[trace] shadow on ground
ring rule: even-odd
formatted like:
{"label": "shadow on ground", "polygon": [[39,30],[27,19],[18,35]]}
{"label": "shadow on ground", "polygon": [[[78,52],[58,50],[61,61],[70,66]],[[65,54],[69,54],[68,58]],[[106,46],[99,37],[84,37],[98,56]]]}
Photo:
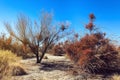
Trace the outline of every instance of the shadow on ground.
{"label": "shadow on ground", "polygon": [[84,75],[88,78],[92,78],[90,77],[95,78],[99,78],[99,77],[104,80],[109,79],[111,75],[116,74],[120,74],[120,69],[114,69],[116,68],[110,69],[99,69],[99,71],[95,71],[93,74],[93,72],[89,73],[85,72],[86,73],[83,72],[82,74],[80,69],[80,71],[78,70],[74,67],[73,68],[73,64],[69,61],[58,61],[46,62],[46,61],[42,63],[41,64],[39,69],[41,70],[48,71],[60,70],[61,71],[67,71],[71,73],[69,74],[71,74],[75,75],[73,74],[78,75]]}
{"label": "shadow on ground", "polygon": [[116,68],[112,69],[103,69],[99,70],[99,72],[96,71],[95,74],[103,75],[103,77],[108,77],[115,74],[120,74],[120,69],[114,69]]}
{"label": "shadow on ground", "polygon": [[54,62],[46,62],[42,63],[42,67],[41,65],[39,69],[42,70],[49,71],[56,70],[67,71],[72,68],[73,68],[71,64],[69,62],[63,61],[58,61]]}

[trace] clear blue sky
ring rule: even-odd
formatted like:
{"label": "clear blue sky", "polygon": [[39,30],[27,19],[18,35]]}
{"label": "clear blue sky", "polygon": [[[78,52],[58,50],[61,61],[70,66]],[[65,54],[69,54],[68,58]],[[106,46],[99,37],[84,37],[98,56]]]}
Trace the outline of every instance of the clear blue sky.
{"label": "clear blue sky", "polygon": [[59,21],[65,21],[67,20],[71,22],[71,27],[75,29],[76,31],[80,31],[83,30],[83,24],[87,23],[88,21],[88,14],[90,13],[94,13],[96,17],[96,26],[98,26],[101,30],[106,32],[110,38],[111,37],[118,38],[119,35],[120,37],[120,0],[0,0],[0,32],[5,31],[4,27],[2,23],[3,23],[3,21],[15,22],[16,17],[19,13],[23,13],[33,19],[36,19],[37,17],[43,9],[48,12],[53,11],[54,15],[54,20]]}

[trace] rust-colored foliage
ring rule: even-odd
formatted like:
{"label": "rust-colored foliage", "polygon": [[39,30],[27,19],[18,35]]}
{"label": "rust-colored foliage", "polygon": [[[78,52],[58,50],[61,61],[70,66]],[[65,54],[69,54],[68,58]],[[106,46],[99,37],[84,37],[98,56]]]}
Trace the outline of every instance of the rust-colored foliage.
{"label": "rust-colored foliage", "polygon": [[[13,38],[10,36],[7,38],[7,37],[5,37],[5,34],[3,34],[0,36],[0,49],[2,49],[2,50],[9,50],[18,55],[18,56],[22,56],[23,58],[26,58],[32,56],[32,55],[30,55],[31,52],[30,49],[26,45],[24,45],[16,41],[16,40],[13,39]],[[29,56],[30,55],[30,56]]]}
{"label": "rust-colored foliage", "polygon": [[95,24],[94,26],[93,21],[95,18],[94,14],[90,14],[89,16],[90,20],[89,23],[84,27],[90,31],[90,32],[94,30]]}
{"label": "rust-colored foliage", "polygon": [[[107,66],[110,66],[112,63],[113,62],[115,61],[117,57],[116,55],[118,52],[116,50],[115,46],[109,43],[109,40],[105,38],[104,37],[102,34],[103,33],[96,33],[94,34],[86,35],[78,41],[70,44],[69,45],[66,49],[67,55],[68,53],[69,58],[77,64],[81,66],[84,66],[84,68],[88,68],[87,67],[91,69],[95,69]],[[93,65],[88,65],[88,64],[92,64]]]}
{"label": "rust-colored foliage", "polygon": [[[109,39],[105,38],[105,33],[99,32],[93,32],[95,33],[87,34],[79,40],[78,40],[74,42],[69,43],[66,48],[66,52],[69,58],[75,63],[81,67],[88,70],[93,71],[97,69],[97,70],[105,68],[111,68],[112,66],[112,69],[114,65],[114,67],[117,66],[113,63],[116,61],[118,52],[117,53],[116,47],[112,44],[111,44]],[[93,15],[90,15],[91,19],[95,18],[93,16]]]}
{"label": "rust-colored foliage", "polygon": [[11,47],[12,39],[11,37],[6,38],[5,35],[6,34],[2,34],[0,37],[0,49],[8,49],[8,51]]}
{"label": "rust-colored foliage", "polygon": [[65,54],[65,50],[62,44],[63,43],[60,43],[56,45],[52,48],[52,54],[57,56],[61,56],[61,55]]}
{"label": "rust-colored foliage", "polygon": [[6,40],[6,44],[9,45],[12,43],[12,37],[11,36],[7,39]]}
{"label": "rust-colored foliage", "polygon": [[95,19],[95,17],[93,13],[92,12],[89,16],[90,19]]}
{"label": "rust-colored foliage", "polygon": [[91,30],[89,31],[93,30],[94,25],[93,24],[91,21],[90,24],[89,22],[86,26],[86,29]]}

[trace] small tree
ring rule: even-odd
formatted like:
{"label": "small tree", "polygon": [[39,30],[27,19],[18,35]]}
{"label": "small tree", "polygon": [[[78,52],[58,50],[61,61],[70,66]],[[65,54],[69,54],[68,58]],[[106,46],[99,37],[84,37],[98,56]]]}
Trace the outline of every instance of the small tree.
{"label": "small tree", "polygon": [[[54,26],[50,23],[52,23],[52,14],[47,13],[43,12],[45,13],[42,13],[42,16],[39,23],[36,21],[34,22],[34,26],[31,21],[28,17],[27,17],[23,15],[20,15],[18,16],[16,25],[14,27],[16,28],[12,28],[10,24],[9,23],[5,23],[5,26],[8,32],[22,43],[25,47],[29,47],[34,54],[36,55],[37,63],[41,63],[42,60],[45,54],[51,45],[51,44],[56,42],[57,41],[61,39],[59,38],[63,38],[63,35],[67,27],[67,24],[66,26],[62,24],[61,27]],[[41,57],[39,53],[40,52],[42,53]],[[14,31],[15,29],[15,33]]]}

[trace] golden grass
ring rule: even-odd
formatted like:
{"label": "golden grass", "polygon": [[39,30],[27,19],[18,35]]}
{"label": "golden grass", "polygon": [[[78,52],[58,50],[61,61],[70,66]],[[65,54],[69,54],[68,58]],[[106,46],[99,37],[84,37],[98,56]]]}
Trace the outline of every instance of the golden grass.
{"label": "golden grass", "polygon": [[24,68],[24,66],[19,63],[15,63],[11,65],[12,71],[11,75],[12,74],[14,76],[24,75],[27,74]]}
{"label": "golden grass", "polygon": [[[0,80],[9,80],[11,76],[12,76],[14,71],[13,70],[17,67],[18,70],[18,66],[19,66],[21,65],[18,63],[21,58],[19,57],[18,57],[10,51],[5,50],[7,51],[1,50],[0,51]],[[24,71],[23,67],[20,67],[19,68],[19,69],[23,69]],[[19,72],[20,72],[20,71],[19,70]],[[18,65],[18,64],[19,64],[19,65]]]}
{"label": "golden grass", "polygon": [[120,80],[120,75],[116,74],[115,73],[112,77],[112,80]]}

